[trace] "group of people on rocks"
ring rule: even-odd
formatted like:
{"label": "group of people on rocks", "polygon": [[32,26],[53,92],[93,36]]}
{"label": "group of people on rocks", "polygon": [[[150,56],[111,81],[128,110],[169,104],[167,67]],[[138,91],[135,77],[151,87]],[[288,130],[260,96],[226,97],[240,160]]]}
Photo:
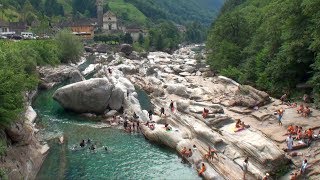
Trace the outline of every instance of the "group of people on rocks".
{"label": "group of people on rocks", "polygon": [[140,129],[140,122],[138,118],[139,118],[139,115],[138,117],[134,111],[133,118],[132,120],[127,119],[129,118],[125,116],[123,124],[123,126],[125,130],[125,131],[130,132],[138,132]]}
{"label": "group of people on rocks", "polygon": [[[183,157],[188,158],[193,156],[193,155],[197,150],[197,148],[195,144],[194,146],[193,144],[192,149],[191,148],[187,149],[188,148],[184,147],[183,148],[180,152]],[[197,169],[199,175],[201,175],[206,171],[206,167],[204,163],[205,162],[202,162],[200,168],[201,169]]]}
{"label": "group of people on rocks", "polygon": [[[287,101],[288,95],[286,92],[280,99],[281,100],[281,104],[285,104],[289,106],[291,108],[297,108],[297,113],[302,115],[303,117],[307,117],[311,116],[312,111],[311,110],[309,106],[307,105],[303,105],[306,104],[310,101],[310,98],[306,93],[303,97],[303,103],[301,103],[298,107],[298,104],[296,102],[291,104]],[[281,122],[281,117],[280,120]]]}
{"label": "group of people on rocks", "polygon": [[[305,146],[309,146],[311,144],[312,140],[318,139],[320,136],[320,129],[318,133],[319,134],[314,134],[314,130],[311,128],[307,129],[304,131],[303,132],[303,128],[300,126],[289,125],[287,129],[287,134],[289,134],[289,135],[286,140],[287,145],[287,149],[289,152],[293,150],[294,148],[294,140],[303,140],[301,141],[305,142]],[[304,174],[308,166],[307,161],[307,159],[304,159],[303,161],[299,172],[295,172],[291,174],[290,180],[297,180],[300,172],[300,175]],[[298,154],[294,152],[289,155],[293,156],[295,156]]]}
{"label": "group of people on rocks", "polygon": [[180,153],[181,153],[182,156],[187,158],[192,156],[193,154],[193,152],[191,148],[187,149],[188,148],[184,147],[183,148]]}
{"label": "group of people on rocks", "polygon": [[305,174],[306,171],[308,166],[308,162],[307,159],[304,159],[301,164],[301,166],[299,170],[300,171],[296,171],[290,174],[290,180],[297,180],[299,179],[299,175],[301,175]]}
{"label": "group of people on rocks", "polygon": [[[193,144],[192,148],[183,147],[181,151],[180,150],[180,154],[185,158],[189,158],[192,157],[194,153],[198,150],[195,144],[194,146]],[[218,159],[218,151],[214,148],[210,146],[208,146],[208,150],[207,154],[205,154],[203,158],[208,160],[212,160],[214,157],[214,155],[216,155]],[[202,161],[200,168],[199,170],[198,168],[198,174],[201,175],[206,171],[206,167],[204,163]]]}
{"label": "group of people on rocks", "polygon": [[304,117],[309,117],[311,114],[311,110],[308,105],[305,106],[302,104],[301,103],[297,109],[297,113],[302,115]]}
{"label": "group of people on rocks", "polygon": [[304,132],[303,129],[301,126],[297,126],[289,125],[287,129],[287,134],[289,134],[289,136],[287,138],[287,143],[288,151],[291,151],[293,146],[293,143],[294,139],[297,140],[309,140],[305,143],[309,146],[313,139],[318,138],[319,138],[320,134],[320,129],[318,133],[319,134],[314,134],[314,130],[312,128],[306,129]]}

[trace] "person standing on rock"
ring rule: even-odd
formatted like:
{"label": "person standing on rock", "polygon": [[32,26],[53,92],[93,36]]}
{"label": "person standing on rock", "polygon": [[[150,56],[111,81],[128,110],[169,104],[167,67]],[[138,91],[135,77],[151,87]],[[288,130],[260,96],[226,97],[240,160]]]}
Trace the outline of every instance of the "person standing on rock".
{"label": "person standing on rock", "polygon": [[306,170],[307,166],[307,159],[304,159],[304,162],[303,160],[302,165],[300,171],[301,174],[304,174]]}
{"label": "person standing on rock", "polygon": [[294,141],[291,134],[287,137],[286,142],[287,140],[287,145],[288,151],[291,151],[293,147],[293,141]]}
{"label": "person standing on rock", "polygon": [[243,170],[243,180],[245,180],[245,177],[248,171],[248,164],[249,166],[248,162],[249,158],[248,157],[244,160],[242,168]]}
{"label": "person standing on rock", "polygon": [[285,93],[285,94],[281,96],[280,101],[281,99],[281,104],[285,103],[287,99],[287,93]]}
{"label": "person standing on rock", "polygon": [[284,109],[282,108],[281,108],[277,111],[278,117],[278,121],[280,126],[282,126],[282,118],[284,113]]}
{"label": "person standing on rock", "polygon": [[171,110],[171,112],[174,112],[174,101],[173,103],[172,99],[169,107]]}
{"label": "person standing on rock", "polygon": [[165,111],[164,107],[161,107],[160,112],[160,118],[162,115],[163,114],[165,113]]}
{"label": "person standing on rock", "polygon": [[269,173],[266,173],[262,180],[269,180]]}
{"label": "person standing on rock", "polygon": [[149,117],[150,121],[152,121],[152,117],[153,113],[151,109],[147,112],[149,113]]}
{"label": "person standing on rock", "polygon": [[112,71],[110,67],[108,67],[108,71],[111,76],[112,72]]}

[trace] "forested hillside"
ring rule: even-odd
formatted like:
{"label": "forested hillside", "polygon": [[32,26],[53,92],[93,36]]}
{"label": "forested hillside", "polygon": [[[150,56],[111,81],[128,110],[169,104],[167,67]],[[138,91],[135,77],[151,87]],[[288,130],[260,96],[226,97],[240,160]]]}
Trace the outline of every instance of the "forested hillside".
{"label": "forested hillside", "polygon": [[148,17],[154,20],[164,19],[168,19],[180,24],[186,24],[194,21],[199,22],[206,25],[210,25],[212,23],[214,16],[218,13],[220,8],[223,4],[224,0],[165,0],[123,0],[126,2],[130,3],[134,5],[142,12]]}
{"label": "forested hillside", "polygon": [[286,92],[293,96],[297,93],[309,93],[313,91],[314,98],[319,102],[320,78],[320,4],[320,0],[232,0],[228,0],[223,8],[221,13],[215,22],[208,36],[207,48],[209,52],[209,56],[208,61],[213,69],[240,82],[253,85],[279,96]]}
{"label": "forested hillside", "polygon": [[[145,0],[105,0],[105,10],[111,9],[113,11],[125,21],[136,21],[143,24],[149,20],[151,21],[164,19],[173,21],[180,24],[185,24],[196,21],[206,25],[210,25],[214,17],[218,12],[224,1],[225,0]],[[36,19],[41,20],[46,17],[53,22],[56,21],[72,17],[87,17],[89,18],[96,17],[96,6],[95,4],[96,0],[0,0],[0,4],[2,4],[1,11],[2,19],[13,21],[17,21],[21,20],[28,21],[29,23]],[[107,4],[108,1],[109,7]]]}

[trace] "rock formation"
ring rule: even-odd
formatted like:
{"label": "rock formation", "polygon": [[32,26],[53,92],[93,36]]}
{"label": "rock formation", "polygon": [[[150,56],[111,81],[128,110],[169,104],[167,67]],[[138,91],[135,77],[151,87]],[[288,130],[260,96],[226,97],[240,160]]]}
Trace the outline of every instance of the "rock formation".
{"label": "rock formation", "polygon": [[84,79],[84,78],[78,69],[75,67],[70,66],[66,65],[61,65],[57,67],[44,66],[46,67],[39,67],[38,69],[39,75],[40,73],[41,81],[39,87],[43,89],[49,89],[53,87],[54,85],[67,81],[69,81],[69,83],[73,83],[81,81],[85,80]]}
{"label": "rock formation", "polygon": [[[0,168],[6,169],[7,173],[9,179],[34,179],[41,166],[47,152],[49,148],[47,144],[41,144],[35,134],[38,130],[35,128],[34,121],[37,115],[31,106],[26,107],[25,115],[4,130],[0,130],[0,138],[6,142],[8,147],[6,152],[4,156],[0,159]],[[33,97],[37,93],[30,93],[31,95],[30,97],[28,92],[25,98],[27,100],[26,104],[30,104]]]}
{"label": "rock formation", "polygon": [[[186,159],[196,168],[200,168],[201,161],[206,164],[207,170],[203,175],[206,179],[237,179],[242,176],[243,172],[241,168],[243,160],[249,156],[249,172],[247,176],[248,179],[256,179],[260,178],[267,172],[274,172],[288,161],[283,152],[273,141],[265,136],[263,132],[252,127],[239,132],[235,132],[235,116],[228,110],[235,107],[244,108],[251,108],[255,106],[261,106],[269,104],[271,100],[268,94],[257,90],[249,86],[243,86],[228,78],[220,76],[218,77],[205,77],[206,74],[210,74],[209,69],[204,65],[196,65],[195,54],[187,48],[179,50],[172,55],[160,52],[154,52],[149,54],[148,58],[141,60],[130,60],[123,57],[123,64],[119,65],[114,64],[112,68],[121,70],[124,67],[129,67],[133,66],[139,69],[139,74],[134,71],[122,71],[132,82],[150,93],[156,114],[159,114],[160,107],[164,107],[166,116],[159,117],[154,114],[155,125],[155,129],[151,130],[146,126],[141,127],[145,137],[152,141],[166,145],[180,152],[183,147],[191,148],[195,144],[197,148],[196,153],[191,157]],[[203,158],[208,150],[208,146],[211,146],[218,150],[218,159],[207,160]],[[126,103],[126,107],[132,111],[138,110],[139,106],[132,104],[139,104],[132,94]],[[148,112],[142,111],[139,115],[141,120],[148,121]],[[174,100],[176,109],[173,113],[169,108],[170,100]],[[202,118],[202,112],[205,107],[209,112],[206,118]],[[112,74],[110,79],[117,79],[124,74]],[[172,127],[172,131],[165,131],[164,124],[168,124]]]}
{"label": "rock formation", "polygon": [[[60,103],[60,105],[66,109],[74,111],[80,113],[88,113],[86,112],[93,113],[102,114],[107,108],[109,106],[116,110],[120,108],[123,103],[119,99],[123,99],[123,93],[119,92],[119,89],[114,89],[114,85],[107,79],[99,78],[95,78],[89,80],[83,81],[65,86],[60,88],[54,93],[53,98]],[[115,101],[118,98],[120,102]],[[111,98],[112,101],[110,101],[110,96]]]}

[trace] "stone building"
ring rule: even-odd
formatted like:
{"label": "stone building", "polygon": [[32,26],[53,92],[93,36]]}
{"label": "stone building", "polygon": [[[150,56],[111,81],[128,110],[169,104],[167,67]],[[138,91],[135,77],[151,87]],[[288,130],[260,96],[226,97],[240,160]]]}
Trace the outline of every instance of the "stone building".
{"label": "stone building", "polygon": [[117,17],[113,12],[110,11],[106,12],[103,16],[103,28],[101,28],[105,31],[115,31],[119,30],[118,22]]}

